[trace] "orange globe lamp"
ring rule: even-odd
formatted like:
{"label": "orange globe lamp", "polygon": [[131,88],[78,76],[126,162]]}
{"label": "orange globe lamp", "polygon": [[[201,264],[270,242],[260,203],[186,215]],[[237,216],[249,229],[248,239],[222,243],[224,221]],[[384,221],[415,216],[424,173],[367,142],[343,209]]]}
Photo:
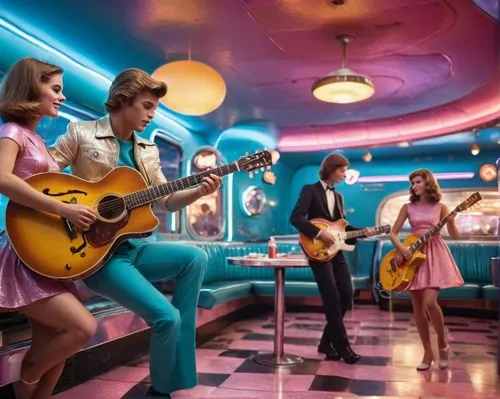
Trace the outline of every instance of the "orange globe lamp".
{"label": "orange globe lamp", "polygon": [[151,76],[166,83],[167,87],[167,93],[161,100],[168,108],[180,114],[192,116],[199,116],[207,114],[218,108],[224,100],[226,95],[226,86],[224,81],[220,74],[213,68],[203,63],[190,60],[183,60],[169,63],[162,66],[155,70]]}

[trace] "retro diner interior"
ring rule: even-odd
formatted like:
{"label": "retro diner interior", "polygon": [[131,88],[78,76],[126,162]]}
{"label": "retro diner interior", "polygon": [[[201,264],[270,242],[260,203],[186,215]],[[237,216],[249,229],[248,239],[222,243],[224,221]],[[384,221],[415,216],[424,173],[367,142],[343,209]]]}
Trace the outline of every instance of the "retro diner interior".
{"label": "retro diner interior", "polygon": [[[209,261],[198,303],[197,351],[199,386],[172,394],[172,398],[351,398],[365,396],[387,398],[461,397],[466,398],[500,398],[498,357],[500,280],[500,50],[499,5],[498,0],[108,0],[64,1],[2,0],[0,7],[0,78],[20,58],[30,56],[63,66],[66,98],[58,118],[42,120],[37,130],[50,146],[72,121],[97,119],[105,114],[104,101],[115,74],[134,66],[165,80],[171,90],[163,100],[154,119],[142,136],[159,146],[162,170],[170,180],[202,172],[265,149],[272,152],[274,166],[249,173],[241,172],[224,177],[221,190],[175,213],[157,210],[160,225],[149,240],[187,242],[206,250]],[[483,198],[478,204],[456,216],[462,238],[451,241],[445,228],[442,232],[466,284],[439,292],[451,349],[451,362],[448,370],[431,369],[420,374],[415,368],[423,353],[412,314],[408,292],[388,293],[380,284],[378,271],[382,257],[392,248],[388,234],[358,240],[354,252],[345,252],[355,289],[354,308],[344,317],[351,345],[363,358],[355,365],[325,360],[316,350],[325,321],[318,289],[309,267],[285,271],[285,351],[300,356],[303,362],[293,367],[270,367],[254,362],[255,354],[273,350],[274,329],[275,281],[273,269],[233,266],[226,258],[237,256],[265,256],[270,236],[275,238],[279,253],[302,257],[297,231],[288,220],[303,185],[317,181],[320,161],[331,152],[339,152],[351,161],[346,180],[337,187],[345,197],[347,221],[354,226],[393,225],[401,205],[408,201],[408,174],[419,167],[433,170],[443,191],[443,200],[451,209],[477,190]],[[55,398],[145,398],[150,384],[147,354],[149,327],[131,311],[80,286],[87,307],[98,320],[98,332],[81,352],[69,359],[55,392]],[[0,313],[0,398],[14,398],[13,387],[21,360],[30,342],[30,329],[24,316],[16,312]],[[4,229],[7,198],[0,196],[0,230]],[[172,294],[172,282],[156,283],[165,295]],[[402,235],[408,234],[410,225],[404,224]]]}

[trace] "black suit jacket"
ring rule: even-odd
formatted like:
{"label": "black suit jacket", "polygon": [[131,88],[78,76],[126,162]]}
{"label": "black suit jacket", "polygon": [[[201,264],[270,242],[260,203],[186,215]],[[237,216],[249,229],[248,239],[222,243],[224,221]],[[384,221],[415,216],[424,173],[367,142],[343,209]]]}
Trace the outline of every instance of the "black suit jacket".
{"label": "black suit jacket", "polygon": [[[345,217],[343,195],[335,190],[335,209],[333,217],[329,213],[327,205],[326,192],[319,180],[317,183],[303,186],[297,202],[291,214],[290,219],[291,224],[295,227],[302,233],[312,239],[318,234],[319,229],[308,221],[314,218],[323,218],[332,222]],[[349,227],[345,230],[354,230],[355,228]]]}

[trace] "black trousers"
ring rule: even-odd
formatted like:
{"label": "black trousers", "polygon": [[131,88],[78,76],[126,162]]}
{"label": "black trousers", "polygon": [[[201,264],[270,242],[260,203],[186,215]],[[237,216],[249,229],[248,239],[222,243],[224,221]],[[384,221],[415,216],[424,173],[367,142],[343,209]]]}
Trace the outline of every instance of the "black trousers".
{"label": "black trousers", "polygon": [[332,343],[334,347],[341,350],[349,346],[349,342],[346,330],[343,322],[343,318],[346,312],[351,308],[353,297],[353,290],[351,277],[347,262],[340,251],[331,261],[322,263],[309,262],[311,267],[320,293],[327,322],[321,340]]}

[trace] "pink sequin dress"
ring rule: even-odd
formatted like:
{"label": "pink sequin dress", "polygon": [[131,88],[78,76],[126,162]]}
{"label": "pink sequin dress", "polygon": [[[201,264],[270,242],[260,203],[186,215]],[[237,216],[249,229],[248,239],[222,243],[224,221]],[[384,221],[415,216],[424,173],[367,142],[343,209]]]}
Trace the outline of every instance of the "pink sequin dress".
{"label": "pink sequin dress", "polygon": [[[50,279],[34,273],[22,264],[9,242],[5,231],[0,231],[0,311],[13,311],[37,301],[69,291],[76,294],[76,290],[73,284]],[[19,154],[12,173],[23,179],[37,173],[52,171],[59,171],[58,166],[48,153],[43,139],[33,132],[17,124],[10,122],[0,126],[0,138],[8,138],[16,142],[22,150]]]}
{"label": "pink sequin dress", "polygon": [[[426,260],[419,268],[413,281],[408,290],[417,290],[427,288],[449,288],[462,285],[464,281],[447,245],[439,234],[439,233],[428,240],[422,251],[426,256]],[[434,204],[408,203],[408,217],[412,233],[419,236],[424,234],[440,221],[441,215],[442,203],[436,203]]]}

